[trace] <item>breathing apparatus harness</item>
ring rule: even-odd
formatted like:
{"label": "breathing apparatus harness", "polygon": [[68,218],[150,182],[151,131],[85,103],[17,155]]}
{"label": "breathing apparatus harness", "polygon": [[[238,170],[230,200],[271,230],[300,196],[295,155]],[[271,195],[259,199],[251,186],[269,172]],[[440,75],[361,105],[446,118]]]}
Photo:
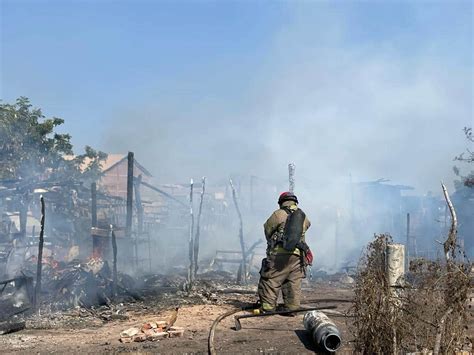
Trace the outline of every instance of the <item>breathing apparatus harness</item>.
{"label": "breathing apparatus harness", "polygon": [[286,206],[280,208],[287,213],[287,218],[284,227],[280,226],[271,238],[270,249],[273,249],[277,246],[282,246],[287,251],[292,251],[296,248],[300,250],[300,254],[302,263],[305,267],[311,265],[313,258],[312,253],[307,243],[303,240],[304,224],[306,217],[305,213],[300,208],[292,209]]}

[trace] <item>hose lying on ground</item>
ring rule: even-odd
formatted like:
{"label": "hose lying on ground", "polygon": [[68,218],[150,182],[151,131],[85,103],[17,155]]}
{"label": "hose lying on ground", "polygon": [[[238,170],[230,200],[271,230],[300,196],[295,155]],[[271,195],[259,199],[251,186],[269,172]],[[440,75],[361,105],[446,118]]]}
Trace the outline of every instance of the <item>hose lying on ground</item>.
{"label": "hose lying on ground", "polygon": [[351,299],[346,299],[328,298],[320,298],[322,299],[317,299],[301,300],[301,304],[323,303],[330,302],[348,303],[352,303],[354,301]]}
{"label": "hose lying on ground", "polygon": [[[217,355],[214,345],[214,335],[218,324],[225,318],[241,311],[250,310],[258,308],[258,305],[254,304],[252,305],[243,307],[231,310],[217,317],[212,324],[210,330],[208,338],[208,351],[209,355]],[[315,303],[322,302],[352,302],[351,300],[343,299],[320,299],[318,300],[309,300],[300,303],[302,304]]]}
{"label": "hose lying on ground", "polygon": [[221,315],[215,319],[211,326],[208,338],[208,351],[209,355],[216,355],[216,352],[214,346],[214,340],[215,328],[216,330],[218,324],[225,318],[241,311],[250,310],[256,308],[255,304],[250,306],[246,306],[239,308],[231,310]]}

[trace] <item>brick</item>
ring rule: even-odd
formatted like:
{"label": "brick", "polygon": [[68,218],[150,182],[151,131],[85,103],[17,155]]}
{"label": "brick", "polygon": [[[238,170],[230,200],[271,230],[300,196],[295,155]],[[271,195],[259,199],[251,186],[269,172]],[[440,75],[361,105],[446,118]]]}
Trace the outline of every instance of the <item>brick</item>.
{"label": "brick", "polygon": [[146,340],[147,340],[147,336],[143,333],[140,333],[132,337],[134,343],[135,342],[142,342]]}
{"label": "brick", "polygon": [[135,327],[134,327],[127,329],[121,332],[120,336],[123,337],[132,337],[137,334],[140,333],[140,329]]}
{"label": "brick", "polygon": [[121,337],[120,340],[120,342],[125,343],[131,343],[133,341],[132,337]]}
{"label": "brick", "polygon": [[150,323],[146,323],[142,325],[141,330],[142,332],[146,332],[144,331],[147,330],[154,328],[153,327]]}
{"label": "brick", "polygon": [[142,331],[146,336],[153,335],[155,333],[155,329],[144,329],[146,330],[142,330]]}
{"label": "brick", "polygon": [[170,337],[170,338],[181,337],[183,336],[184,332],[184,328],[180,327],[172,326],[168,332]]}
{"label": "brick", "polygon": [[164,328],[168,325],[167,321],[161,320],[155,322],[158,328]]}
{"label": "brick", "polygon": [[169,337],[169,334],[166,332],[153,332],[152,334],[148,335],[147,336],[147,340],[154,341],[161,340],[159,339],[164,339]]}

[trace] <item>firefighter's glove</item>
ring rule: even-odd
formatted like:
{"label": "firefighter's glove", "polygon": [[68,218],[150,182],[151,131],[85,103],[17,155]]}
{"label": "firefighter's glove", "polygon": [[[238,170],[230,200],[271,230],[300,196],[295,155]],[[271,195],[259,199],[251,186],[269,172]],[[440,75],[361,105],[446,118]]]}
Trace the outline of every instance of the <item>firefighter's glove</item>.
{"label": "firefighter's glove", "polygon": [[312,265],[313,261],[313,255],[310,249],[308,249],[305,254],[305,260],[307,265]]}

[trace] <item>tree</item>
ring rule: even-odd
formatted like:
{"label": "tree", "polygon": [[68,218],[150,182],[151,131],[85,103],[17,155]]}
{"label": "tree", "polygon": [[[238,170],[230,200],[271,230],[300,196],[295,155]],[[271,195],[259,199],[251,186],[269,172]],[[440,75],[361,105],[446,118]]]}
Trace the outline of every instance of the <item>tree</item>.
{"label": "tree", "polygon": [[70,135],[55,132],[56,128],[64,123],[63,119],[55,117],[46,119],[39,108],[33,108],[28,98],[20,96],[14,104],[0,104],[0,179],[9,179],[30,182],[52,179],[66,179],[97,180],[100,173],[100,165],[107,158],[106,154],[86,146],[85,153],[74,157]]}
{"label": "tree", "polygon": [[[457,189],[464,185],[468,187],[474,187],[474,170],[470,171],[467,176],[461,175],[460,169],[454,165],[453,169],[455,174],[461,178],[461,180],[455,181],[455,184]],[[459,161],[464,163],[473,164],[474,162],[474,152],[467,148],[466,151],[455,157],[454,160]],[[474,143],[474,136],[472,127],[464,127],[463,131],[468,142]]]}

